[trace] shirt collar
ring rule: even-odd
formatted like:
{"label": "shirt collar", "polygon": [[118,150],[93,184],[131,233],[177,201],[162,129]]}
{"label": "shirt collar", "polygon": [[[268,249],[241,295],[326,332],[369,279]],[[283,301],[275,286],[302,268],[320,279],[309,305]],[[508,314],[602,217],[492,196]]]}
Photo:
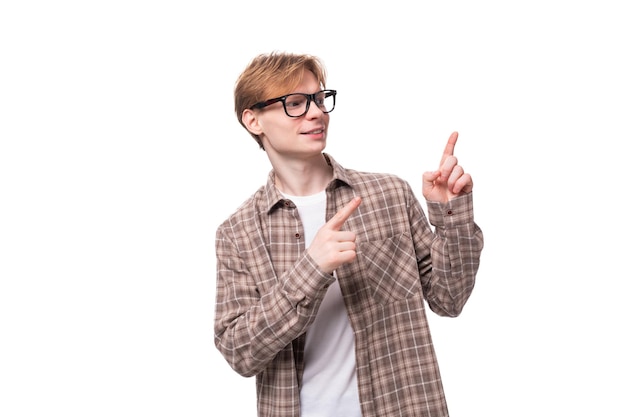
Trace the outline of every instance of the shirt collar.
{"label": "shirt collar", "polygon": [[[280,191],[275,187],[275,171],[272,169],[269,174],[265,188],[266,193],[266,206],[261,211],[268,213],[277,206],[276,205],[283,201],[284,199]],[[350,185],[350,179],[347,170],[337,163],[329,154],[323,153],[323,155],[328,163],[333,169],[333,178],[326,189],[333,189],[343,185]]]}

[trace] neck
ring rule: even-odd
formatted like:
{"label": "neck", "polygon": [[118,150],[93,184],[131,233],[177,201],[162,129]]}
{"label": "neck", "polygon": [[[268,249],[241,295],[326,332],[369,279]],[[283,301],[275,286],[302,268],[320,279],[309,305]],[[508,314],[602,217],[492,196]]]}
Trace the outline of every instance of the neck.
{"label": "neck", "polygon": [[332,178],[332,167],[328,165],[324,155],[320,154],[317,157],[305,160],[299,160],[281,161],[281,163],[272,163],[275,173],[275,185],[281,191],[287,194],[297,196],[305,196],[315,194],[324,190]]}

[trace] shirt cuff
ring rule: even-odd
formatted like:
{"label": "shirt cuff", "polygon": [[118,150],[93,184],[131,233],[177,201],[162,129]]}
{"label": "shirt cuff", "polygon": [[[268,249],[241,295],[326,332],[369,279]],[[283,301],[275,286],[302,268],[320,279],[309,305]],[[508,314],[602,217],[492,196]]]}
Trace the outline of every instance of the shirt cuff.
{"label": "shirt cuff", "polygon": [[435,227],[452,228],[474,222],[473,209],[473,202],[472,193],[468,193],[454,198],[446,203],[442,203],[431,201],[427,201],[428,210],[430,223]]}
{"label": "shirt cuff", "polygon": [[328,288],[336,279],[333,275],[322,272],[307,252],[294,266],[291,270],[288,278],[284,283],[282,290],[292,301],[294,305],[308,306],[312,302],[320,302]]}

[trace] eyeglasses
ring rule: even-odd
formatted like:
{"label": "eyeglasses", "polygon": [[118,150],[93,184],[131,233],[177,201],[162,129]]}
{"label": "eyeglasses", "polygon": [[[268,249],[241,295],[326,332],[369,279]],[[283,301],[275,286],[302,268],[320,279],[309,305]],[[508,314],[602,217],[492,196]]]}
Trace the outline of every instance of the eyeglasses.
{"label": "eyeglasses", "polygon": [[250,109],[261,109],[277,102],[282,102],[285,113],[290,117],[300,117],[304,115],[308,112],[310,105],[312,99],[319,109],[324,113],[329,113],[335,108],[335,97],[338,91],[334,90],[323,90],[312,94],[297,93],[289,94],[254,104]]}

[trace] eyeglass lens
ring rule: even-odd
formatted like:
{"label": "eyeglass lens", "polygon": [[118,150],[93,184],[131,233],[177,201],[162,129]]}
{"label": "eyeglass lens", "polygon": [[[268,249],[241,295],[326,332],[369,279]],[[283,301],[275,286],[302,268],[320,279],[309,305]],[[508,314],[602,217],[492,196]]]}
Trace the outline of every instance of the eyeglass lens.
{"label": "eyeglass lens", "polygon": [[[292,117],[298,117],[304,115],[307,111],[310,105],[310,96],[305,94],[292,94],[285,98],[284,105],[287,114]],[[334,109],[335,96],[332,92],[326,91],[320,91],[314,95],[314,100],[316,105],[322,112],[327,113]]]}

